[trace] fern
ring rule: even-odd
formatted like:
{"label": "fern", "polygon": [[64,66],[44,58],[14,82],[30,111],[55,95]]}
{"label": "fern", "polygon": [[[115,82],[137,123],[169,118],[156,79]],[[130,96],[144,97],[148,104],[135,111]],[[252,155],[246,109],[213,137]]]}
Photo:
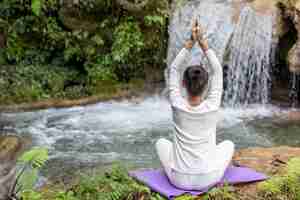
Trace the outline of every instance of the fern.
{"label": "fern", "polygon": [[[130,197],[133,195],[129,195],[132,193],[132,189],[127,185],[122,184],[114,182],[110,184],[110,186],[112,191],[108,192],[105,192],[99,193],[99,195],[97,199],[102,200],[119,200],[125,198],[126,196]],[[128,199],[129,200],[132,198]]]}
{"label": "fern", "polygon": [[30,190],[23,192],[21,196],[21,199],[24,200],[40,200],[42,199],[42,195],[40,193]]}
{"label": "fern", "polygon": [[153,193],[151,197],[150,196],[150,200],[165,200],[167,199],[161,196],[157,193]]}
{"label": "fern", "polygon": [[[29,195],[33,200],[32,196],[37,197],[36,193],[30,193],[32,190],[37,180],[38,176],[39,169],[41,169],[41,167],[45,165],[45,164],[48,159],[48,150],[43,148],[35,148],[25,153],[18,159],[18,163],[21,167],[21,170],[19,170],[18,174],[12,187],[10,190],[10,196],[12,197],[16,197],[20,192],[22,197],[24,195]],[[24,199],[26,199],[25,196]]]}
{"label": "fern", "polygon": [[283,199],[296,200],[300,199],[300,158],[294,158],[290,160],[289,160],[286,168],[284,172],[285,172],[284,175],[276,175],[270,179],[266,181],[259,184],[258,186],[259,192],[258,192],[261,197],[268,200]]}
{"label": "fern", "polygon": [[58,192],[57,196],[56,196],[55,200],[79,200],[76,196],[75,198],[74,192],[70,191],[66,192]]}
{"label": "fern", "polygon": [[192,200],[195,198],[191,195],[187,194],[183,195],[180,196],[175,198],[174,200]]}
{"label": "fern", "polygon": [[234,188],[230,186],[226,183],[223,187],[215,188],[214,188],[206,194],[203,198],[205,200],[238,200],[238,198],[236,194],[234,192]]}
{"label": "fern", "polygon": [[18,160],[19,163],[22,164],[29,165],[36,169],[40,169],[45,164],[48,159],[48,150],[44,148],[35,148],[29,151],[24,153]]}

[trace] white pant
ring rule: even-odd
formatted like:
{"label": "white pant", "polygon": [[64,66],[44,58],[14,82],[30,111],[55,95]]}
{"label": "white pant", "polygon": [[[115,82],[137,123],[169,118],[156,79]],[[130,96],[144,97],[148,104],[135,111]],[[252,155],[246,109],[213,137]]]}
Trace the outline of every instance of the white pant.
{"label": "white pant", "polygon": [[209,160],[206,162],[213,162],[220,166],[219,169],[213,171],[208,173],[193,174],[189,173],[185,173],[179,172],[172,168],[173,164],[172,156],[171,151],[172,153],[173,144],[169,140],[163,139],[159,139],[156,144],[156,148],[159,158],[164,169],[171,183],[177,187],[187,190],[199,190],[214,184],[218,182],[223,176],[226,169],[230,163],[234,152],[234,144],[230,141],[226,140],[216,146],[215,154],[211,155]]}

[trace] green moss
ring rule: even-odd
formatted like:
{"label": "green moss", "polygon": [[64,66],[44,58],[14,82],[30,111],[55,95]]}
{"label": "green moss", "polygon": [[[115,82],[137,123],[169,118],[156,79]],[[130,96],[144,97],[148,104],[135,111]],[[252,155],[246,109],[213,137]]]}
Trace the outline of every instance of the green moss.
{"label": "green moss", "polygon": [[282,175],[277,175],[268,180],[264,182],[259,184],[258,187],[259,192],[258,193],[260,197],[261,195],[264,199],[271,200],[279,200],[283,199],[296,200],[300,199],[300,158],[292,158],[288,163],[286,168],[282,173]]}

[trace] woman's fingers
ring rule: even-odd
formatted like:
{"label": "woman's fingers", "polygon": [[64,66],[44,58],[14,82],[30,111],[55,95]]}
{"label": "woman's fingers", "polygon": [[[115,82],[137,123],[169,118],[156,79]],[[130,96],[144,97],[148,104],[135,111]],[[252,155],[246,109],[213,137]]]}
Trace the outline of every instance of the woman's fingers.
{"label": "woman's fingers", "polygon": [[198,30],[197,31],[199,40],[200,38],[201,40],[204,36],[205,32],[203,27],[199,26],[198,25]]}
{"label": "woman's fingers", "polygon": [[192,23],[192,28],[194,28],[198,26],[198,24],[197,19],[194,19]]}

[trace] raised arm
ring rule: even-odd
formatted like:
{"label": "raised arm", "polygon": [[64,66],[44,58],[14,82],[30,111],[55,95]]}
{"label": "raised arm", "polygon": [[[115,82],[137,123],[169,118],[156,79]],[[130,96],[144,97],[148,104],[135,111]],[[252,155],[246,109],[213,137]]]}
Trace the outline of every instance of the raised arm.
{"label": "raised arm", "polygon": [[223,90],[223,70],[221,65],[215,53],[212,49],[208,49],[206,52],[207,59],[208,59],[212,74],[209,91],[208,92],[207,100],[209,104],[210,104],[213,106],[220,107],[221,103],[222,96]]}
{"label": "raised arm", "polygon": [[185,101],[184,100],[180,93],[180,69],[184,66],[182,66],[186,58],[190,55],[190,51],[193,46],[193,41],[190,40],[185,43],[185,47],[181,49],[179,53],[174,60],[171,65],[168,69],[168,79],[169,77],[168,83],[169,83],[168,87],[169,93],[169,97],[171,105],[175,107],[179,107],[179,108],[183,106]]}
{"label": "raised arm", "polygon": [[210,71],[212,72],[211,76],[211,80],[209,86],[208,94],[206,100],[206,105],[208,106],[212,109],[216,109],[220,107],[223,90],[223,70],[221,65],[215,53],[211,48],[210,50],[207,42],[202,36],[198,41],[199,44],[205,54],[207,58],[209,63]]}
{"label": "raised arm", "polygon": [[197,40],[198,36],[198,28],[197,30],[198,25],[196,20],[193,21],[192,29],[192,33],[191,38],[187,41],[185,42],[184,47],[179,53],[174,60],[171,65],[168,69],[168,76],[169,80],[168,81],[169,99],[172,106],[178,108],[185,109],[185,105],[186,103],[180,92],[180,68],[184,66],[182,66],[186,58],[190,55],[190,51]]}

